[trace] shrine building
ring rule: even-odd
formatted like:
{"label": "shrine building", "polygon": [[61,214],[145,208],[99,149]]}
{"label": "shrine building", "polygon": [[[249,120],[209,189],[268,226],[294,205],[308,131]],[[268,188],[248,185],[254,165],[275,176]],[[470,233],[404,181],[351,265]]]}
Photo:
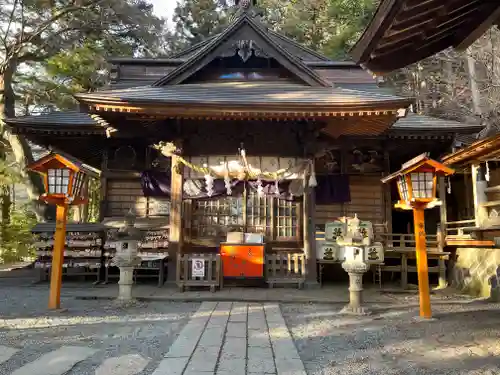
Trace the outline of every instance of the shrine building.
{"label": "shrine building", "polygon": [[[6,119],[13,132],[41,146],[65,153],[101,170],[101,223],[111,227],[133,209],[142,227],[160,233],[143,251],[168,255],[168,278],[174,281],[181,271],[180,257],[191,254],[218,254],[230,231],[244,233],[262,246],[261,261],[298,256],[305,261],[300,273],[307,284],[317,282],[321,255],[316,245],[316,232],[322,232],[326,223],[340,217],[357,215],[361,220],[372,222],[377,236],[382,236],[394,246],[394,237],[411,235],[411,213],[393,211],[393,203],[397,198],[396,188],[380,183],[381,177],[399,169],[402,163],[425,151],[436,158],[451,151],[459,136],[477,133],[482,127],[478,124],[467,124],[410,113],[413,99],[396,96],[353,61],[334,61],[270,29],[261,19],[253,6],[244,3],[232,23],[222,32],[167,58],[112,57],[109,86],[99,91],[76,94],[79,110]],[[437,208],[429,213],[427,233],[434,237],[442,216]],[[242,271],[236,276],[266,278],[266,272]],[[399,264],[390,272],[407,272],[406,267]]]}

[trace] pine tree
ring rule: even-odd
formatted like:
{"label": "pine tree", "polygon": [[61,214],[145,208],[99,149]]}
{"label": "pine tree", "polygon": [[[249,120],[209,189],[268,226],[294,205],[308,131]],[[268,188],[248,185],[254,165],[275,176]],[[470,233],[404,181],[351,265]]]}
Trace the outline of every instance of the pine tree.
{"label": "pine tree", "polygon": [[190,46],[200,42],[211,36],[221,32],[228,23],[228,11],[230,7],[230,3],[225,1],[215,0],[182,0],[178,2],[174,15],[173,20],[175,24],[175,28],[176,44],[175,49],[179,50]]}

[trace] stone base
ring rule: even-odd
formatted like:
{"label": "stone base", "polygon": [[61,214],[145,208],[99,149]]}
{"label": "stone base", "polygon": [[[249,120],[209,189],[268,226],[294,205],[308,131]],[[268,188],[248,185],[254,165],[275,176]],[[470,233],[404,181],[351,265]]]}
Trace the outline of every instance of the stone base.
{"label": "stone base", "polygon": [[135,299],[131,299],[127,300],[116,298],[118,299],[113,300],[113,307],[124,308],[135,306],[139,303],[139,301]]}
{"label": "stone base", "polygon": [[49,309],[48,311],[48,315],[52,315],[50,314],[57,315],[63,313],[69,312],[67,308],[60,308],[58,309]]}
{"label": "stone base", "polygon": [[356,307],[354,307],[350,305],[346,305],[339,313],[340,314],[347,315],[351,315],[364,316],[371,315],[371,311],[362,306]]}
{"label": "stone base", "polygon": [[307,289],[319,289],[321,287],[319,283],[320,282],[310,280],[306,280],[304,284],[304,288]]}
{"label": "stone base", "polygon": [[425,318],[418,316],[412,318],[413,321],[418,323],[419,322],[430,322],[437,321],[437,319],[433,317],[429,318]]}

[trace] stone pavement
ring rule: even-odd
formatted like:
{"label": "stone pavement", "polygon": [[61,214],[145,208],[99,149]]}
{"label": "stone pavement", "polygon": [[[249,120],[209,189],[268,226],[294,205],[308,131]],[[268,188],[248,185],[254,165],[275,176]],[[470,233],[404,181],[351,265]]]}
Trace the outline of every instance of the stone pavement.
{"label": "stone pavement", "polygon": [[[264,302],[283,303],[293,302],[298,303],[334,303],[345,304],[349,302],[348,284],[326,285],[322,288],[305,289],[289,288],[274,288],[226,287],[213,293],[207,290],[189,290],[181,293],[176,286],[166,285],[159,289],[156,285],[137,284],[133,288],[133,294],[136,299],[158,301],[219,301],[258,303]],[[114,299],[118,294],[118,288],[116,284],[94,286],[87,284],[76,284],[65,283],[62,288],[76,298],[87,299]],[[368,304],[395,304],[394,298],[381,292],[379,288],[366,285],[364,291],[364,301]],[[33,288],[48,288],[42,284]]]}
{"label": "stone pavement", "polygon": [[[99,349],[85,345],[69,344],[53,347],[47,351],[24,357],[22,348],[4,345],[0,345],[0,374],[23,375],[48,375],[81,374],[84,367],[84,373],[91,373],[97,375],[136,375],[141,374],[164,375],[262,375],[266,374],[283,375],[307,375],[278,304],[255,304],[224,302],[203,302],[170,346],[163,346],[163,358],[158,362],[152,363],[151,358],[132,351],[103,359],[92,369],[83,364],[98,356]],[[11,367],[13,357],[23,357],[18,366]]]}
{"label": "stone pavement", "polygon": [[204,302],[191,320],[184,328],[153,375],[193,375],[197,374],[238,375],[276,374],[281,375],[306,375],[304,368],[280,310],[279,306],[275,304],[256,304],[221,302]]}

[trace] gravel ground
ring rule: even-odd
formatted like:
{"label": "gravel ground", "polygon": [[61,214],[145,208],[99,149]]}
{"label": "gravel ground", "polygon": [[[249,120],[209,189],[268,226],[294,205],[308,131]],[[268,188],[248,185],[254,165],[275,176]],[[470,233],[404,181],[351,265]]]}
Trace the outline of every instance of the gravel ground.
{"label": "gravel ground", "polygon": [[150,374],[156,367],[182,328],[200,305],[196,303],[176,303],[162,302],[140,303],[125,309],[118,306],[111,301],[95,300],[75,300],[70,297],[70,291],[63,292],[62,307],[67,308],[68,312],[47,314],[48,288],[32,288],[0,287],[0,344],[22,349],[7,362],[0,365],[0,375],[10,374],[13,370],[31,362],[43,354],[65,345],[71,345],[89,347],[98,351],[88,359],[76,365],[67,375],[93,375],[96,369],[107,358],[126,355],[139,355],[150,361],[140,375]]}
{"label": "gravel ground", "polygon": [[[282,311],[296,343],[299,352],[309,375],[372,375],[432,374],[487,375],[500,374],[500,304],[474,303],[438,305],[433,306],[435,320],[430,322],[419,321],[414,317],[418,315],[418,307],[379,310],[369,317],[348,317],[338,315],[339,307],[323,305],[282,305]],[[408,297],[409,302],[418,301],[417,297]]]}

